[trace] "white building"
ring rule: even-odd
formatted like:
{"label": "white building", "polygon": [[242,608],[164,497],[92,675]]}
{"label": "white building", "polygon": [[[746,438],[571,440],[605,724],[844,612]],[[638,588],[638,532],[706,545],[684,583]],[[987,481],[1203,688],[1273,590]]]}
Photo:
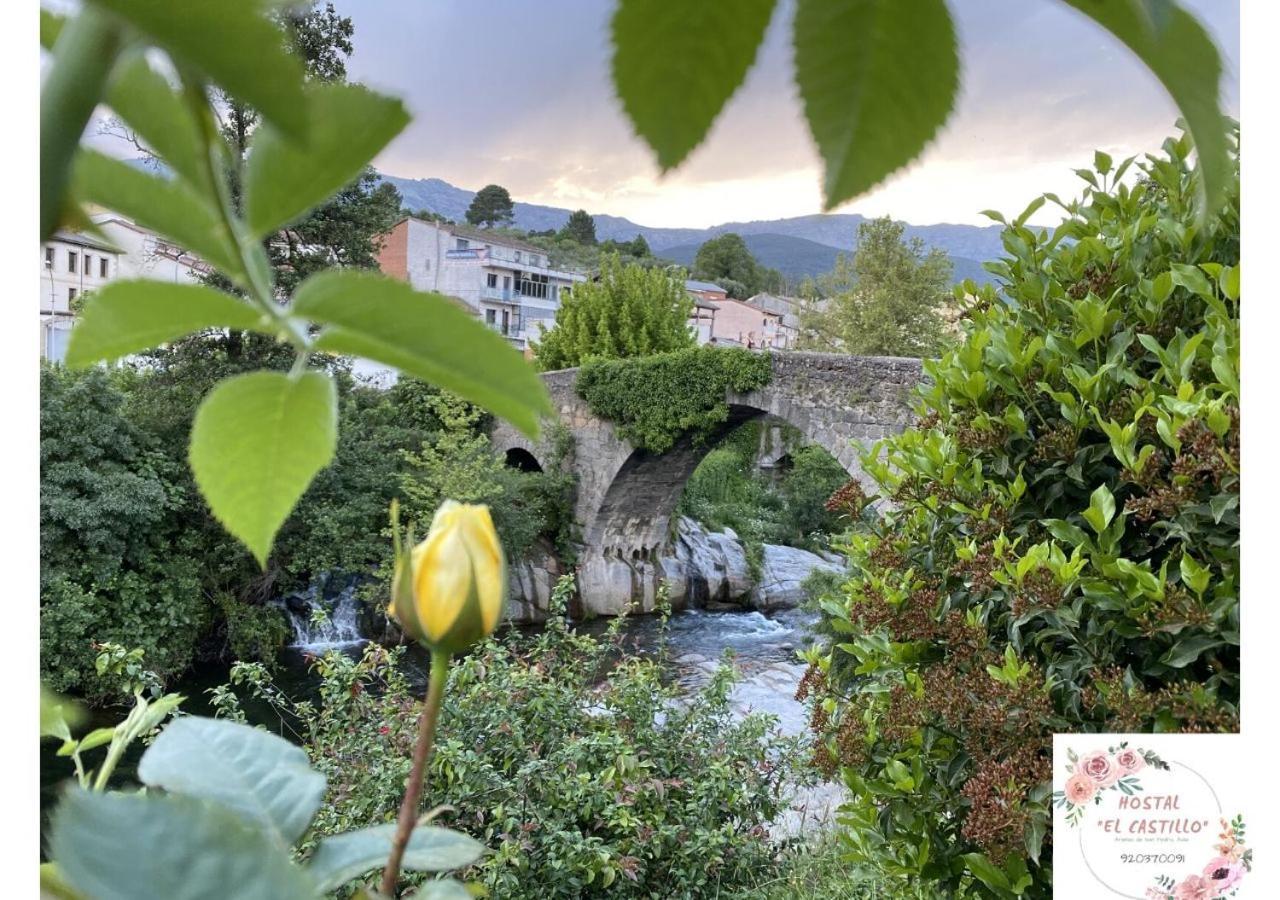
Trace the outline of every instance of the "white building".
{"label": "white building", "polygon": [[546,251],[517,239],[466,226],[430,222],[413,217],[405,217],[386,234],[379,256],[380,269],[386,274],[406,281],[418,290],[436,292],[460,300],[488,325],[508,338],[518,348],[527,350],[528,340],[540,336],[540,326],[551,329],[563,295],[574,284],[586,280],[583,274],[551,268]]}
{"label": "white building", "polygon": [[121,255],[119,250],[98,239],[74,232],[58,231],[41,245],[41,273],[39,299],[41,356],[60,362],[65,356],[66,346],[74,316],[74,307],[79,297],[117,277]]}
{"label": "white building", "polygon": [[57,232],[41,246],[40,316],[42,357],[62,362],[75,314],[76,301],[89,292],[119,278],[164,280],[175,283],[191,283],[201,274],[210,270],[202,260],[120,216],[104,213],[91,217],[102,236],[63,231]]}

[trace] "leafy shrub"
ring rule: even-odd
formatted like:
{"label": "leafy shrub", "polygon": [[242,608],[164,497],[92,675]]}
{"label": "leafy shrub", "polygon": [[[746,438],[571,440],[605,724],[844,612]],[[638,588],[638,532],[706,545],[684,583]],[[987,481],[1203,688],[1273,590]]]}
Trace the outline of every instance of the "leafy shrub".
{"label": "leafy shrub", "polygon": [[1198,222],[1186,138],[1166,141],[1164,157],[1148,156],[1133,187],[1118,183],[1125,169],[1099,153],[1085,193],[1054,232],[1030,230],[1019,217],[1002,234],[1008,257],[991,269],[1003,282],[1003,297],[985,289],[971,312],[963,343],[926,367],[919,426],[870,449],[863,462],[892,506],[850,538],[851,580],[822,602],[834,646],[815,653],[801,693],[812,697],[819,763],[852,788],[843,836],[854,857],[888,874],[934,881],[941,890],[991,896],[1048,895],[1049,751],[1052,731],[1215,731],[1236,729],[1239,692],[1239,353],[1238,181],[1220,215]]}
{"label": "leafy shrub", "polygon": [[[426,806],[449,804],[441,819],[477,838],[491,850],[467,876],[484,882],[492,896],[515,898],[574,898],[601,891],[620,897],[670,896],[674,884],[691,897],[713,896],[736,885],[755,883],[772,864],[774,850],[764,826],[784,808],[783,787],[794,742],[774,737],[770,719],[757,713],[738,720],[729,702],[732,667],[723,667],[700,695],[678,702],[678,689],[664,681],[658,662],[626,655],[615,642],[568,631],[563,611],[573,582],[563,579],[555,594],[556,613],[537,637],[491,641],[453,667],[427,784]],[[232,678],[294,718],[314,766],[330,779],[327,801],[315,823],[316,836],[386,820],[395,811],[408,770],[418,702],[405,677],[402,651],[370,646],[358,661],[332,653],[314,664],[322,679],[318,702],[294,703],[283,695],[260,666],[237,665]],[[235,695],[230,687],[217,693],[224,714],[239,715]]]}
{"label": "leafy shrub", "polygon": [[695,440],[707,438],[728,419],[729,410],[724,398],[727,391],[751,391],[767,385],[772,375],[770,356],[734,348],[699,347],[631,359],[615,360],[591,359],[584,363],[576,381],[576,390],[596,414],[615,423],[621,435],[638,447],[657,453],[668,451],[680,437],[691,435]]}
{"label": "leafy shrub", "polygon": [[150,664],[163,678],[189,666],[208,619],[208,607],[201,589],[199,564],[177,533],[184,496],[175,462],[156,449],[154,441],[122,415],[123,395],[112,374],[99,369],[77,374],[45,364],[41,371],[41,676],[54,690],[86,689],[96,701],[107,698],[94,678],[95,644],[113,642],[143,649]]}

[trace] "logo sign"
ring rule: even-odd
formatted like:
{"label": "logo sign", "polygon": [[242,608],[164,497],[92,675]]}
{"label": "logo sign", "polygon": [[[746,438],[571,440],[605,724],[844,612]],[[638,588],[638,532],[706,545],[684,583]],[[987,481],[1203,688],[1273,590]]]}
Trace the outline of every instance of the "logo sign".
{"label": "logo sign", "polygon": [[1215,783],[1215,771],[1221,771],[1225,759],[1206,742],[1238,741],[1238,736],[1142,735],[1055,735],[1054,746],[1054,882],[1057,896],[1109,896],[1151,900],[1209,900],[1220,897],[1247,897],[1254,852],[1248,843],[1245,814],[1234,804],[1238,798],[1221,794],[1228,787]]}

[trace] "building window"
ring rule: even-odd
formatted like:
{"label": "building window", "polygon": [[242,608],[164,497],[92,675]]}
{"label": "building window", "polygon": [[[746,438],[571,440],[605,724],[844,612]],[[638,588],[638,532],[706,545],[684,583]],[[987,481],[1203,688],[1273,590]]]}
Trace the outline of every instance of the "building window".
{"label": "building window", "polygon": [[73,301],[77,295],[77,288],[68,288],[68,302],[69,304]]}
{"label": "building window", "polygon": [[102,257],[100,260],[100,277],[107,278],[109,273],[109,263],[107,257]]}
{"label": "building window", "polygon": [[91,273],[91,268],[92,258],[87,252],[84,256],[83,264],[83,273],[87,275]]}
{"label": "building window", "polygon": [[78,271],[79,255],[76,251],[68,251],[68,260],[67,271],[74,274]]}
{"label": "building window", "polygon": [[516,250],[514,256],[516,262],[521,262],[522,258],[522,254],[520,250]]}
{"label": "building window", "polygon": [[529,260],[530,264],[535,266],[540,265],[539,258],[536,254],[530,254]]}
{"label": "building window", "polygon": [[455,246],[456,250],[464,251],[469,249],[469,243],[466,239],[458,238],[457,237]]}
{"label": "building window", "polygon": [[497,288],[497,279],[498,277],[496,273],[487,273],[487,287],[492,288]]}
{"label": "building window", "polygon": [[54,256],[55,252],[53,247],[44,247],[44,258],[46,267],[52,269],[54,262]]}
{"label": "building window", "polygon": [[485,323],[491,326],[495,324],[496,320],[496,311],[492,309],[485,309]]}

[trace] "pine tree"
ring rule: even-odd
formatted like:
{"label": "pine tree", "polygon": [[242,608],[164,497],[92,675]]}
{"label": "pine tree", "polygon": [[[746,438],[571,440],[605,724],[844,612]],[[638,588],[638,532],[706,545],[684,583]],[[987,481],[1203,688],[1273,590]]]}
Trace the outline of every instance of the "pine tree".
{"label": "pine tree", "polygon": [[466,213],[467,223],[482,227],[490,227],[510,223],[514,217],[514,205],[508,190],[500,185],[489,184],[476,193]]}

